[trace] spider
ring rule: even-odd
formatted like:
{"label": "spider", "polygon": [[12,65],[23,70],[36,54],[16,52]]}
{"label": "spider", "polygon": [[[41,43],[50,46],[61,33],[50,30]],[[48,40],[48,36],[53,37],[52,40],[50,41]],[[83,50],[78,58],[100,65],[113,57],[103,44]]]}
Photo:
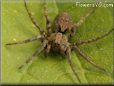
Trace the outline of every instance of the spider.
{"label": "spider", "polygon": [[57,16],[55,19],[55,32],[59,32],[67,34],[68,32],[68,37],[72,37],[75,33],[76,29],[82,24],[83,24],[83,23],[87,17],[93,13],[94,13],[94,12],[96,8],[93,9],[89,11],[91,12],[89,12],[84,16],[81,17],[79,21],[80,22],[74,23],[73,23],[71,18],[67,12],[63,12],[58,15]]}
{"label": "spider", "polygon": [[[12,43],[8,43],[5,45],[15,45],[20,44],[27,43],[38,40],[41,42],[41,47],[37,48],[35,52],[33,53],[31,57],[26,60],[25,63],[18,67],[18,69],[19,69],[23,68],[26,64],[30,63],[35,57],[38,54],[42,52],[44,52],[45,55],[47,55],[50,51],[57,52],[64,56],[68,61],[69,65],[70,65],[71,69],[78,80],[80,83],[81,81],[79,77],[74,68],[73,63],[71,59],[71,52],[74,50],[79,53],[80,56],[84,58],[84,59],[95,67],[103,71],[105,71],[105,69],[95,64],[93,60],[81,50],[79,46],[85,44],[91,43],[99,40],[107,36],[112,32],[113,32],[114,29],[112,29],[102,35],[95,38],[90,39],[86,40],[82,40],[75,43],[72,43],[69,41],[71,36],[73,36],[75,34],[75,30],[81,25],[83,24],[83,22],[96,10],[92,10],[89,12],[84,16],[80,18],[79,22],[75,23],[72,22],[71,18],[67,12],[63,12],[59,14],[58,15],[55,19],[54,27],[54,31],[52,30],[52,26],[50,20],[48,16],[48,13],[46,5],[45,4],[44,10],[44,14],[46,21],[46,28],[47,32],[46,32],[40,27],[39,26],[36,22],[32,15],[28,9],[27,5],[25,0],[24,1],[24,5],[29,17],[30,18],[32,22],[36,27],[39,31],[40,33],[40,37],[38,36],[36,36],[32,38],[27,39],[23,41]],[[68,32],[68,35],[66,35],[66,32]]]}

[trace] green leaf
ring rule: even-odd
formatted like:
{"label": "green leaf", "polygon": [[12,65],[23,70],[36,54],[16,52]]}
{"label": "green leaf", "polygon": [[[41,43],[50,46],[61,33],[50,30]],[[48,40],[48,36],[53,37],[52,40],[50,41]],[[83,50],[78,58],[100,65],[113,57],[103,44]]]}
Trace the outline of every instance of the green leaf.
{"label": "green leaf", "polygon": [[[51,53],[46,58],[43,53],[37,56],[36,55],[37,59],[33,61],[30,65],[26,65],[26,67],[21,70],[16,69],[25,62],[27,58],[29,58],[35,50],[39,47],[40,47],[40,42],[38,41],[21,45],[7,46],[4,45],[7,43],[16,42],[39,35],[39,33],[37,29],[32,23],[29,18],[24,6],[23,0],[18,2],[4,1],[2,3],[2,83],[37,83],[35,84],[42,83],[46,83],[44,84],[51,83],[79,83],[75,76],[74,75],[68,63],[65,58],[64,58],[60,55]],[[102,73],[104,72],[100,71],[91,65],[83,59],[76,53],[72,51],[72,60],[74,63],[75,68],[80,78],[82,83],[112,83],[113,81],[113,44],[112,35],[109,35],[109,36],[97,42],[90,44],[81,46],[81,49],[89,56],[95,61],[95,63],[101,66],[106,69],[107,73]],[[82,39],[87,39],[91,38],[96,37],[103,34],[111,29],[113,25],[113,12],[111,7],[110,7],[105,8],[101,7],[96,9],[95,13],[91,15],[83,25],[79,27],[77,31],[75,36],[72,39],[73,42],[75,42]],[[77,22],[80,18],[82,16],[87,13],[88,8],[86,6],[85,8],[76,6],[75,2],[71,3],[57,3],[53,0],[53,2],[47,4],[49,15],[51,21],[53,24],[54,19],[58,13],[62,12],[64,11],[69,13],[72,18],[73,22]],[[30,1],[31,2],[26,4],[39,25],[46,30],[45,27],[45,19],[43,13],[43,9],[44,5],[40,0],[38,3]]]}

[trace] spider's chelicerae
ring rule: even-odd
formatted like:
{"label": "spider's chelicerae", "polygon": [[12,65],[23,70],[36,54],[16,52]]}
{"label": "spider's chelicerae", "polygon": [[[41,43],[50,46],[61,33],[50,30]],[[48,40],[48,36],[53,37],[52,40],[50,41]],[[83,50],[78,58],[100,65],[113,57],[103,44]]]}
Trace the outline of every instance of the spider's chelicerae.
{"label": "spider's chelicerae", "polygon": [[106,71],[103,68],[95,64],[89,56],[87,56],[84,52],[83,53],[79,47],[81,45],[91,43],[99,40],[100,39],[101,39],[109,35],[114,29],[112,29],[109,31],[100,36],[98,36],[98,37],[86,40],[79,41],[75,43],[71,43],[70,40],[70,38],[74,35],[77,28],[82,24],[83,24],[83,23],[87,17],[91,15],[95,10],[95,9],[90,10],[85,16],[81,17],[79,21],[77,23],[73,23],[71,20],[71,17],[67,14],[69,13],[64,12],[60,13],[55,19],[54,24],[54,31],[52,30],[52,26],[51,24],[48,16],[47,13],[46,5],[45,4],[44,11],[44,15],[46,19],[46,26],[47,32],[43,32],[45,31],[41,28],[39,26],[35,21],[35,20],[28,9],[25,0],[24,0],[24,4],[28,14],[32,22],[36,27],[39,31],[41,36],[40,37],[38,36],[22,41],[14,43],[9,43],[5,45],[13,45],[26,43],[31,42],[36,40],[40,40],[42,45],[41,47],[36,50],[30,58],[26,60],[26,61],[23,65],[19,66],[19,69],[23,68],[23,67],[31,61],[32,61],[34,57],[38,54],[43,51],[46,55],[51,51],[55,52],[59,52],[60,54],[65,56],[68,61],[68,63],[69,63],[72,70],[74,74],[77,78],[79,81],[80,82],[81,82],[79,77],[75,71],[73,64],[71,60],[71,51],[75,50],[76,51],[82,56],[80,57],[82,57],[91,64],[97,68],[101,70]]}

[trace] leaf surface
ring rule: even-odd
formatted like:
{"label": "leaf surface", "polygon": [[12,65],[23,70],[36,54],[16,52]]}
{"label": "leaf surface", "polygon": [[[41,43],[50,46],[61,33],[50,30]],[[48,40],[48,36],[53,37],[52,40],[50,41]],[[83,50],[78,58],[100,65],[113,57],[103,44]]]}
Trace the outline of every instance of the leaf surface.
{"label": "leaf surface", "polygon": [[[22,70],[21,71],[17,69],[18,67],[19,66],[25,62],[27,58],[29,58],[35,50],[39,47],[40,47],[40,42],[38,41],[26,44],[20,45],[9,46],[5,46],[6,43],[21,41],[22,40],[33,37],[36,35],[40,35],[37,29],[31,22],[25,9],[23,1],[17,2],[9,2],[5,1],[3,2],[2,3],[2,83],[46,83],[44,84],[51,83],[78,83],[78,82],[65,58],[57,54],[52,54],[52,53],[47,56],[47,59],[42,53],[38,55],[36,60],[34,60],[31,64],[27,66]],[[112,83],[113,81],[113,41],[112,34],[107,37],[97,42],[90,44],[81,46],[81,49],[95,61],[95,63],[101,66],[106,69],[107,73],[104,73],[98,70],[83,59],[76,53],[72,51],[72,60],[74,63],[76,71],[78,74],[80,78],[82,83]],[[95,13],[94,13],[87,19],[85,23],[78,28],[76,34],[72,39],[72,43],[82,39],[87,39],[95,37],[101,35],[112,28],[113,22],[113,12],[111,7],[105,8],[101,7],[96,9]],[[87,13],[88,8],[86,6],[85,8],[76,6],[76,4],[74,3],[57,3],[57,2],[53,0],[53,2],[47,4],[49,15],[52,25],[54,20],[54,19],[58,13],[62,12],[64,11],[69,13],[72,18],[73,22],[77,22],[80,18],[82,16]],[[45,26],[45,19],[43,14],[43,10],[44,4],[41,2],[34,2],[30,1],[27,5],[29,9],[39,25],[46,31]]]}

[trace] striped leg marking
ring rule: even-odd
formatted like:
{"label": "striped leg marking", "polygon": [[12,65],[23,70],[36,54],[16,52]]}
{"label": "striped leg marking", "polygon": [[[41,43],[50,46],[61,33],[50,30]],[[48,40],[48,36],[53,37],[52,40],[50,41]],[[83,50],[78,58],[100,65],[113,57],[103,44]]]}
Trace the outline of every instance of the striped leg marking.
{"label": "striped leg marking", "polygon": [[110,30],[104,34],[95,38],[90,39],[86,40],[82,40],[74,44],[76,45],[80,45],[87,44],[98,41],[99,40],[107,36],[113,32],[114,30],[114,28]]}
{"label": "striped leg marking", "polygon": [[27,6],[26,1],[24,0],[24,5],[29,16],[29,17],[34,25],[37,27],[40,32],[41,35],[43,35],[44,31],[43,29],[39,27],[39,26],[36,22],[31,13],[28,9]]}
{"label": "striped leg marking", "polygon": [[51,24],[48,14],[48,12],[46,3],[43,5],[45,5],[44,8],[44,15],[46,19],[46,28],[49,36],[52,32],[51,28]]}
{"label": "striped leg marking", "polygon": [[32,37],[34,38],[27,39],[23,41],[11,43],[7,43],[6,45],[14,45],[27,43],[38,40],[40,38],[36,37]]}
{"label": "striped leg marking", "polygon": [[84,59],[95,67],[105,72],[105,69],[95,64],[90,57],[89,57],[83,52],[81,50],[78,46],[74,46],[74,47],[76,50]]}

